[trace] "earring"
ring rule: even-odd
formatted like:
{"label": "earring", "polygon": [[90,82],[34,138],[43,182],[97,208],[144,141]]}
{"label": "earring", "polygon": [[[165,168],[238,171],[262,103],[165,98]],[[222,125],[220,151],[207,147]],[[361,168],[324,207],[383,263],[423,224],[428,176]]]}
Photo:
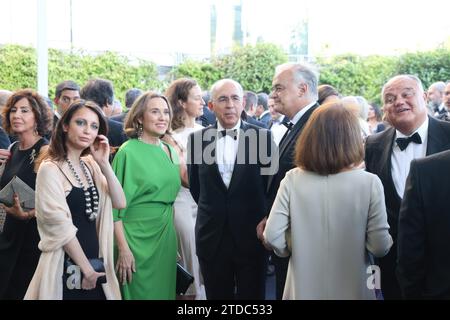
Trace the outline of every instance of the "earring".
{"label": "earring", "polygon": [[137,132],[137,136],[138,140],[142,140],[143,131],[143,127],[142,123],[139,123]]}
{"label": "earring", "polygon": [[38,136],[37,125],[38,124],[35,124],[34,131],[35,132],[33,132],[35,136]]}

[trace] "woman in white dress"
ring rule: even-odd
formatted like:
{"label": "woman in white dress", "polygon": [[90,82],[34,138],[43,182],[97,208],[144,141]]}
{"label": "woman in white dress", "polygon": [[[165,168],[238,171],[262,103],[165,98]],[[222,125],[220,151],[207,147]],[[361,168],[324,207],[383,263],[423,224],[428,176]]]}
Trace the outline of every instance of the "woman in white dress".
{"label": "woman in white dress", "polygon": [[295,160],[297,167],[288,172],[282,181],[267,222],[264,234],[265,240],[279,256],[290,257],[283,299],[375,299],[377,286],[380,279],[379,269],[372,267],[372,256],[381,257],[387,254],[392,244],[392,239],[388,232],[387,216],[382,183],[377,176],[357,168],[364,156],[363,142],[358,121],[355,115],[339,102],[322,105],[312,115],[297,143],[295,154]]}
{"label": "woman in white dress", "polygon": [[[178,250],[181,257],[180,263],[194,276],[194,282],[188,289],[184,296],[188,299],[205,300],[206,296],[195,247],[195,222],[197,214],[197,205],[190,194],[189,189],[182,187],[181,188],[174,204],[174,221],[178,239]],[[186,161],[187,154],[185,152],[189,135],[193,132],[204,128],[195,122],[195,119],[203,114],[203,109],[204,103],[201,89],[195,80],[186,78],[183,78],[173,81],[165,93],[173,109],[173,116],[172,123],[173,137],[183,151],[183,155]]]}

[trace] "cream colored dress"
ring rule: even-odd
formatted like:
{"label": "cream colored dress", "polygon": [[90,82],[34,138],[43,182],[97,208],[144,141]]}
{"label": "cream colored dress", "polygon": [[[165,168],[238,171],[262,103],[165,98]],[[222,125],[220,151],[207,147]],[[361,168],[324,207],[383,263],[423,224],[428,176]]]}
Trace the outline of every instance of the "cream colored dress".
{"label": "cream colored dress", "polygon": [[[194,276],[194,282],[189,288],[186,293],[186,295],[195,295],[197,300],[202,300],[206,299],[205,290],[197,256],[195,242],[195,224],[197,213],[197,205],[191,195],[189,189],[181,187],[174,204],[174,222],[178,240],[178,251],[181,257],[180,263]],[[176,141],[186,150],[189,135],[193,132],[203,129],[201,125],[195,124],[194,128],[184,128],[179,131],[176,131],[173,136]],[[185,151],[185,157],[188,155]]]}
{"label": "cream colored dress", "polygon": [[[373,283],[370,278],[372,274],[368,268],[370,264],[368,251],[378,258],[386,255],[392,245],[392,239],[388,231],[387,216],[382,183],[377,176],[359,169],[347,171],[332,175],[322,176],[296,168],[288,172],[282,181],[275,201],[269,216],[264,234],[266,239],[274,248],[275,253],[280,256],[291,256],[289,263],[283,299],[375,299],[375,290],[369,288]],[[369,279],[370,286],[366,285]]]}

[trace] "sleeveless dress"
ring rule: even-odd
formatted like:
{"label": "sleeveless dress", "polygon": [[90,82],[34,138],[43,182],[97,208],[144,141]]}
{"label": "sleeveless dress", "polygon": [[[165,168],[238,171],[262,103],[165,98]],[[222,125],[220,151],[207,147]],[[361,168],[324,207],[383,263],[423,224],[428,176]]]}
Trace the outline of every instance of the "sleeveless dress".
{"label": "sleeveless dress", "polygon": [[[40,239],[37,228],[36,217],[29,220],[20,220],[10,215],[6,215],[3,231],[0,235],[0,300],[6,299],[21,300],[24,296],[38,263],[41,252],[38,247]],[[12,157],[7,163],[0,181],[0,190],[16,175],[24,182],[33,189],[35,189],[36,175],[34,171],[34,161],[38,156],[42,146],[48,144],[47,140],[42,137],[35,145],[28,149],[24,150],[19,150],[19,143],[17,143],[11,148]]]}
{"label": "sleeveless dress", "polygon": [[[72,185],[72,189],[66,197],[66,200],[71,212],[73,224],[78,230],[76,235],[82,249],[87,258],[98,258],[99,254],[99,242],[96,229],[96,221],[90,221],[85,212],[86,206],[84,192],[83,188],[76,187]],[[73,275],[73,270],[64,270],[63,277],[63,300],[106,300],[103,290],[102,285],[97,285],[95,289],[89,290],[76,289],[72,284],[71,286],[72,281],[68,278]],[[66,261],[69,257],[65,252],[64,261]],[[92,198],[93,197],[92,190],[88,188]],[[81,287],[81,282],[78,286]]]}

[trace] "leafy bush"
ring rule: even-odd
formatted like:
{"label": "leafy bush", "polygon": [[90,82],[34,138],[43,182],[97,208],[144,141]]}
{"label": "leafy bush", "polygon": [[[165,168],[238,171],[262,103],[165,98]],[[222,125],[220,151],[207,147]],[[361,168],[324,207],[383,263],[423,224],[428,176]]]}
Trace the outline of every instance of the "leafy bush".
{"label": "leafy bush", "polygon": [[[128,58],[112,52],[108,52],[97,55],[89,55],[81,51],[72,53],[67,53],[60,50],[53,49],[49,49],[49,60],[48,64],[49,72],[49,91],[48,96],[53,99],[56,86],[59,82],[70,79],[82,86],[91,78],[103,78],[111,80],[114,86],[116,97],[120,100],[124,100],[125,92],[130,88],[135,87],[147,90],[151,88],[160,89],[161,83],[157,80],[158,74],[156,64],[142,60],[138,60],[134,63]],[[0,49],[0,68],[2,75],[0,78],[0,89],[16,90],[22,88],[37,88],[37,76],[36,53],[34,48],[25,47],[14,45],[8,45]]]}
{"label": "leafy bush", "polygon": [[245,90],[250,90],[256,92],[270,92],[275,68],[278,65],[287,62],[287,57],[283,50],[274,44],[264,43],[259,43],[254,46],[248,45],[242,47],[237,47],[233,50],[232,54],[217,58],[213,63],[221,72],[223,77],[228,78],[232,78],[240,83]]}

